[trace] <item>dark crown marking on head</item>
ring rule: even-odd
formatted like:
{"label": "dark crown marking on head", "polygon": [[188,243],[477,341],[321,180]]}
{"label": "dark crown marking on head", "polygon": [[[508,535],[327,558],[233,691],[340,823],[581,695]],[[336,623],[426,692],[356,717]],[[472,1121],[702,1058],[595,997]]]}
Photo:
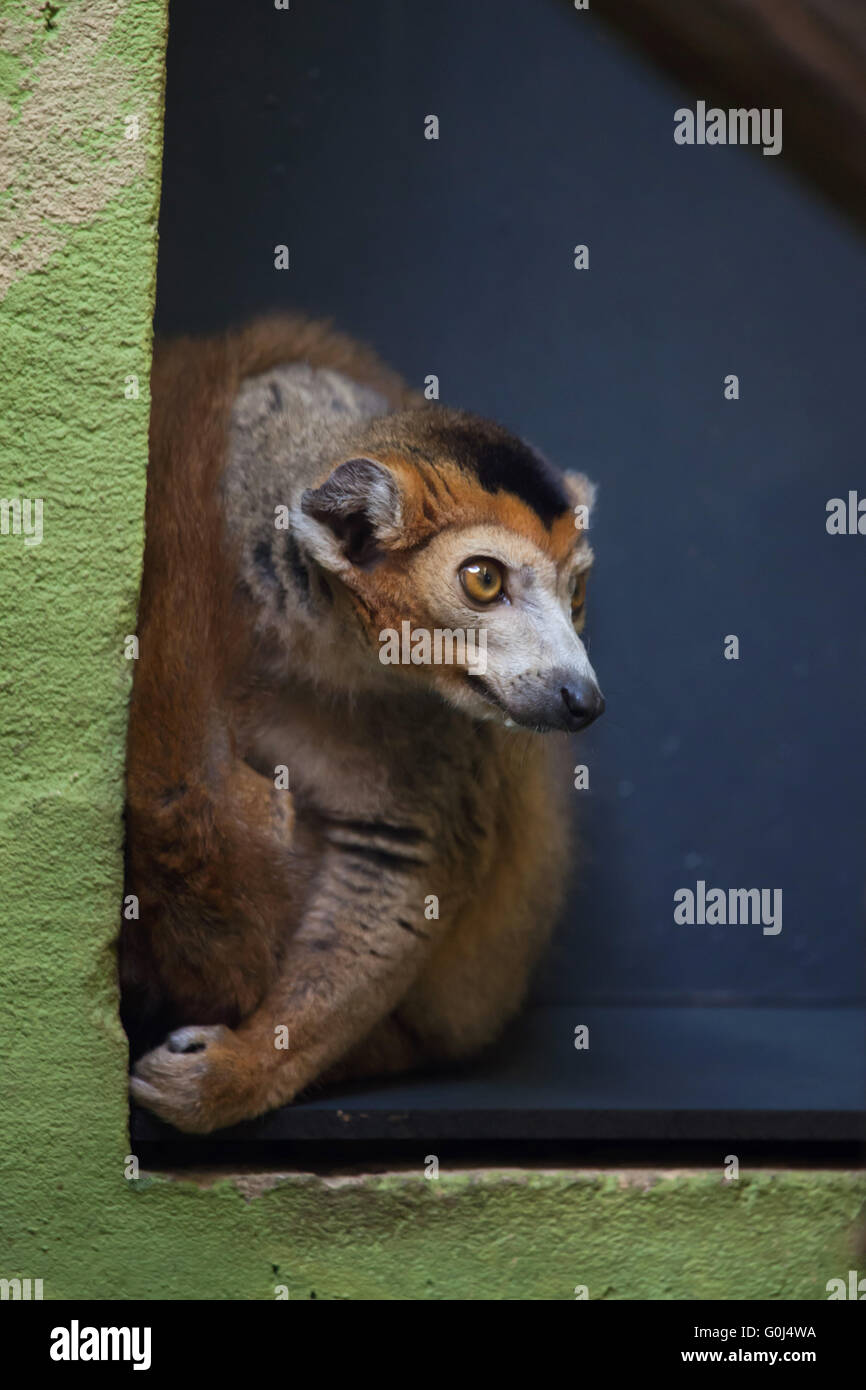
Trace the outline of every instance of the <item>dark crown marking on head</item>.
{"label": "dark crown marking on head", "polygon": [[521,500],[535,512],[546,527],[571,508],[571,503],[563,481],[555,469],[541,456],[519,439],[485,421],[447,423],[438,433],[441,442],[461,468],[476,476],[482,488],[488,492],[507,491]]}

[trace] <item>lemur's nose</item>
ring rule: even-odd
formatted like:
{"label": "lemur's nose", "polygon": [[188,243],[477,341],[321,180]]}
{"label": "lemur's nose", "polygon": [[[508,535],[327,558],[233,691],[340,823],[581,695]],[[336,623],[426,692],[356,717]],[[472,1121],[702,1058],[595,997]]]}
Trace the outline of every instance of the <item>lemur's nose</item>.
{"label": "lemur's nose", "polygon": [[561,687],[561,697],[567,713],[567,724],[569,729],[575,731],[585,728],[603,713],[605,706],[604,697],[595,682],[587,678],[578,678]]}

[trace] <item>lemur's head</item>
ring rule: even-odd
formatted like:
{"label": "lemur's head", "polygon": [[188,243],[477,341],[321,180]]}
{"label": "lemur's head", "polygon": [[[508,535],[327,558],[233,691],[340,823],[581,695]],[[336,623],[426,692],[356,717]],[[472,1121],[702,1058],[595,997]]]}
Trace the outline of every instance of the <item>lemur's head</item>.
{"label": "lemur's head", "polygon": [[366,426],[363,437],[317,486],[303,491],[293,517],[293,530],[305,552],[335,580],[334,621],[352,626],[379,675],[425,682],[451,703],[473,715],[541,730],[578,730],[600,715],[605,703],[581,638],[587,578],[593,559],[585,530],[594,489],[583,475],[559,476],[539,455],[503,429],[484,420],[435,406],[383,417]]}

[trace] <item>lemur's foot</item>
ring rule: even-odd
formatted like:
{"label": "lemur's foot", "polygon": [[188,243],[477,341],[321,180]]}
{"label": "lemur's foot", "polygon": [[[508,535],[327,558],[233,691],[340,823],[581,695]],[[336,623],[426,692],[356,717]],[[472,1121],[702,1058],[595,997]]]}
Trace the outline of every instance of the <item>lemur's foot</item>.
{"label": "lemur's foot", "polygon": [[257,1105],[256,1060],[233,1031],[223,1025],[183,1027],[170,1034],[165,1043],[141,1057],[135,1066],[130,1081],[131,1094],[137,1102],[180,1130],[193,1133],[205,1133],[249,1118],[267,1108],[267,1104]]}

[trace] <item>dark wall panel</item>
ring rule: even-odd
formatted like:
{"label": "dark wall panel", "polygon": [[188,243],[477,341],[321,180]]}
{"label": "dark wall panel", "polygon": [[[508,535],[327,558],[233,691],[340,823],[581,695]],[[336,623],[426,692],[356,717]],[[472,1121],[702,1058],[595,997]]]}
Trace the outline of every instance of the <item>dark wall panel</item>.
{"label": "dark wall panel", "polygon": [[[601,483],[589,633],[609,710],[574,755],[591,766],[591,792],[575,793],[590,856],[536,990],[538,1002],[842,1001],[862,993],[866,537],[828,537],[825,502],[866,483],[863,448],[864,249],[844,223],[791,175],[785,160],[734,148],[680,148],[673,141],[673,110],[701,95],[673,89],[587,15],[554,0],[504,4],[490,0],[351,4],[346,0],[292,0],[292,10],[217,0],[205,7],[183,0],[172,5],[157,323],[163,331],[212,330],[272,307],[304,307],[369,340],[415,383],[437,372],[445,400],[503,419],[563,465],[583,467]],[[676,926],[672,893],[701,879],[713,886],[782,888],[783,932],[771,938],[754,926]],[[571,247],[590,245],[590,271],[573,270]],[[290,245],[291,270],[273,270],[273,246]],[[723,400],[723,377],[738,373],[742,399]],[[740,636],[740,661],[722,659],[723,637]],[[438,114],[442,138],[423,140],[423,117]]]}

